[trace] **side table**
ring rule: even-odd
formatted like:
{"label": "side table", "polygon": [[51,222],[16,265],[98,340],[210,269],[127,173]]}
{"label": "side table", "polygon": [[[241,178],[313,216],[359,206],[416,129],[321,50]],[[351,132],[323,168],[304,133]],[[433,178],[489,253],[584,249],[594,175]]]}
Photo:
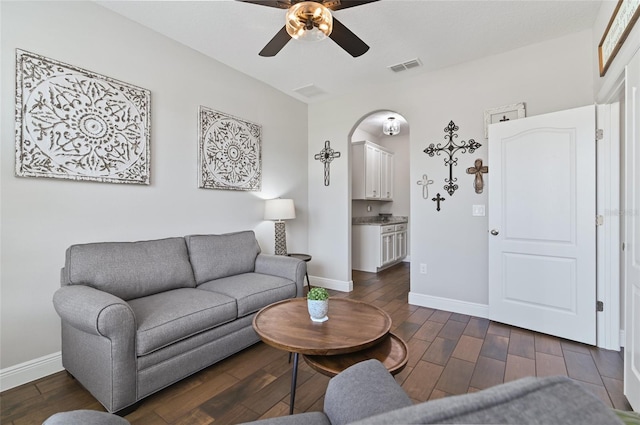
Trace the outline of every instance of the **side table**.
{"label": "side table", "polygon": [[[299,253],[290,253],[286,255],[288,256],[299,259],[308,263],[312,258],[312,256],[307,254]],[[311,288],[309,277],[307,271],[305,274],[308,285],[308,286],[309,291],[312,287]]]}

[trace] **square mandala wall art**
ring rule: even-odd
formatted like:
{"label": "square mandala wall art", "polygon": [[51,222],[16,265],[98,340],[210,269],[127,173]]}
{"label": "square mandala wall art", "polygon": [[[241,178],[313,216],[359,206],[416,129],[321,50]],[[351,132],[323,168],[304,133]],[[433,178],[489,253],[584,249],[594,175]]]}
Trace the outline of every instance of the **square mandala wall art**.
{"label": "square mandala wall art", "polygon": [[113,183],[150,184],[150,91],[133,85],[74,66],[16,48],[16,176],[21,177],[40,177]]}
{"label": "square mandala wall art", "polygon": [[199,188],[246,191],[261,191],[261,140],[262,126],[200,105],[198,123],[199,147],[198,151],[199,183]]}

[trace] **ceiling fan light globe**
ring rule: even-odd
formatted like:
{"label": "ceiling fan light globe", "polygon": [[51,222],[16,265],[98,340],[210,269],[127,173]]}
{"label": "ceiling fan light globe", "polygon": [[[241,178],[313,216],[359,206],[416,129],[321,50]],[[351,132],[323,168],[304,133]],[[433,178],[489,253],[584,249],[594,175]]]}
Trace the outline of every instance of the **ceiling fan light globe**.
{"label": "ceiling fan light globe", "polygon": [[292,38],[310,41],[316,41],[324,39],[330,35],[333,27],[333,20],[330,10],[321,4],[313,1],[306,1],[297,3],[288,9],[286,16],[286,31]]}

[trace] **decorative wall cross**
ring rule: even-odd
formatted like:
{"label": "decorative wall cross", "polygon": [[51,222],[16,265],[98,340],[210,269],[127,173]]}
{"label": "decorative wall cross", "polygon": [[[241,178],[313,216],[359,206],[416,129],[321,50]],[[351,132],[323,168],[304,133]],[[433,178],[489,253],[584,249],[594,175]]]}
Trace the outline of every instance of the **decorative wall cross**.
{"label": "decorative wall cross", "polygon": [[422,180],[417,181],[417,184],[422,186],[422,195],[424,199],[428,199],[429,195],[428,194],[428,185],[432,184],[435,182],[433,180],[429,179],[428,178],[427,174],[423,174]]}
{"label": "decorative wall cross", "polygon": [[445,158],[445,166],[449,166],[449,179],[445,178],[446,185],[444,187],[451,197],[458,188],[458,185],[454,183],[458,180],[453,177],[453,166],[457,164],[457,158],[454,158],[454,154],[459,151],[463,154],[467,152],[471,153],[483,145],[470,138],[468,142],[462,141],[460,145],[456,145],[453,139],[459,136],[454,132],[460,129],[452,120],[447,127],[445,127],[444,132],[449,133],[443,137],[449,141],[444,146],[431,144],[423,151],[431,157],[432,157],[436,154],[439,156],[442,152],[446,152],[448,159]]}
{"label": "decorative wall cross", "polygon": [[474,167],[467,168],[466,173],[469,174],[475,174],[474,183],[474,189],[477,194],[482,194],[484,185],[483,177],[483,173],[489,173],[488,166],[482,166],[482,159],[479,158],[474,161]]}
{"label": "decorative wall cross", "polygon": [[335,158],[339,158],[342,154],[339,152],[335,152],[330,146],[330,142],[328,139],[325,143],[324,147],[319,153],[314,155],[314,160],[320,160],[324,165],[324,185],[329,187],[330,183],[330,164]]}
{"label": "decorative wall cross", "polygon": [[437,202],[437,206],[436,210],[439,211],[440,211],[441,207],[440,208],[440,203],[445,201],[446,199],[442,197],[441,197],[440,193],[437,193],[436,197],[432,198],[432,202],[433,201]]}

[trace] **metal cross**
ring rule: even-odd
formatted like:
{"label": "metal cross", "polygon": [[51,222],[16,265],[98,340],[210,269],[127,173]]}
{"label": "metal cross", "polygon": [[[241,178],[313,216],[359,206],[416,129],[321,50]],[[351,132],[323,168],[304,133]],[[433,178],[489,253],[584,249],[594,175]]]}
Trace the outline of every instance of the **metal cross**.
{"label": "metal cross", "polygon": [[458,188],[458,185],[454,183],[458,180],[453,177],[453,165],[457,165],[457,158],[454,158],[454,154],[460,150],[460,153],[466,153],[468,149],[470,154],[483,145],[470,138],[468,142],[462,141],[460,145],[456,145],[452,139],[459,137],[454,132],[460,128],[451,120],[447,127],[445,127],[444,132],[449,134],[443,137],[449,141],[444,146],[431,144],[423,151],[431,157],[433,157],[435,153],[439,156],[445,150],[449,157],[447,160],[445,157],[445,166],[449,166],[449,179],[445,178],[446,185],[444,187],[451,197]]}
{"label": "metal cross", "polygon": [[483,177],[483,173],[489,173],[488,166],[482,166],[482,159],[479,158],[474,161],[474,167],[467,168],[466,173],[469,174],[475,174],[474,183],[474,189],[477,194],[482,194],[484,185]]}
{"label": "metal cross", "polygon": [[428,178],[427,174],[423,174],[422,180],[417,181],[417,184],[422,186],[422,195],[424,199],[428,199],[428,185],[432,184],[435,182],[432,180],[428,179]]}
{"label": "metal cross", "polygon": [[439,211],[440,211],[440,203],[445,201],[446,199],[442,197],[441,197],[440,193],[437,193],[436,197],[431,200],[437,202],[437,206],[436,210]]}
{"label": "metal cross", "polygon": [[330,183],[330,164],[335,158],[339,158],[342,154],[339,152],[335,152],[330,146],[330,142],[328,139],[325,143],[324,147],[319,153],[314,155],[314,160],[320,160],[324,165],[324,185],[329,187]]}

